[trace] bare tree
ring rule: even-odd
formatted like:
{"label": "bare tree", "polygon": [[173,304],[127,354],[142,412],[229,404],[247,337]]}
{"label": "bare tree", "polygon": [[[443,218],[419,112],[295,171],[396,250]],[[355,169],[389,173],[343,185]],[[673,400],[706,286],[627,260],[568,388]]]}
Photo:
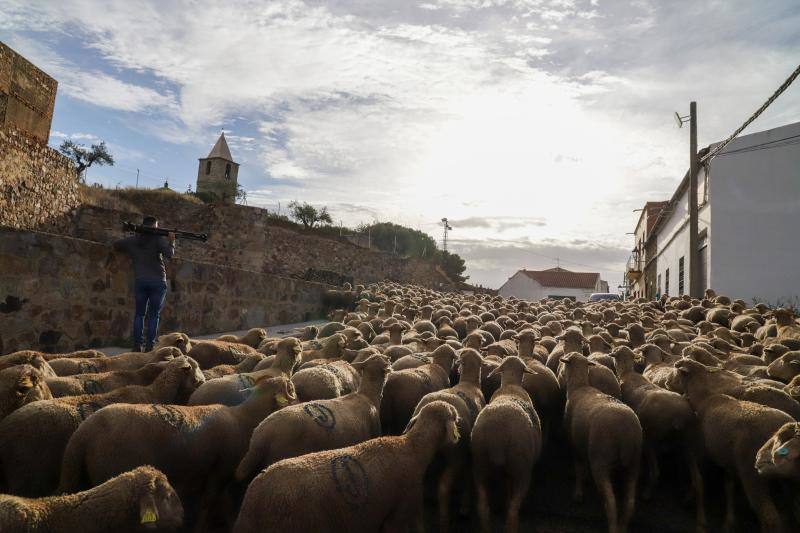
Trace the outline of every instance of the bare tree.
{"label": "bare tree", "polygon": [[108,151],[104,141],[92,145],[87,149],[84,145],[76,143],[68,139],[63,142],[59,147],[60,152],[73,160],[79,178],[83,180],[85,171],[94,164],[114,166],[114,158]]}

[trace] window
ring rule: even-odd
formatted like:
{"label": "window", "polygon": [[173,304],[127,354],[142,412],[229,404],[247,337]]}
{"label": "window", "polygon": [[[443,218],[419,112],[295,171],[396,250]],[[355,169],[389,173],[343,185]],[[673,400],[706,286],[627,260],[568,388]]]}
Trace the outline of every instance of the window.
{"label": "window", "polygon": [[225,177],[226,179],[230,179],[231,168],[231,164],[229,163],[227,163],[225,169]]}
{"label": "window", "polygon": [[211,161],[207,161],[206,163],[206,167],[205,174],[208,175],[209,175],[211,171],[211,167],[212,163]]}
{"label": "window", "polygon": [[679,295],[683,295],[684,291],[684,257],[679,258],[679,264],[678,266],[679,270],[678,277],[679,291]]}
{"label": "window", "polygon": [[661,274],[658,274],[657,279],[657,292],[660,297],[661,294],[661,286],[662,288],[661,279]]}
{"label": "window", "polygon": [[666,269],[665,274],[665,285],[664,294],[670,295],[669,294],[669,269]]}

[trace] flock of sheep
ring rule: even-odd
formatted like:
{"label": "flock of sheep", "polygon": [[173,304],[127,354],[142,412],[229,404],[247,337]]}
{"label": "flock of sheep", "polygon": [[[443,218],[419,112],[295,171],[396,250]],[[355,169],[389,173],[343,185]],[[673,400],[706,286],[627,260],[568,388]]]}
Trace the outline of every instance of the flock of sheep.
{"label": "flock of sheep", "polygon": [[[423,527],[423,498],[434,498],[439,531],[451,530],[455,514],[471,516],[480,531],[492,530],[491,508],[502,514],[506,531],[518,531],[520,510],[527,498],[537,498],[536,474],[545,449],[565,448],[574,464],[574,498],[581,501],[587,477],[593,481],[610,533],[627,531],[636,511],[637,496],[652,496],[665,456],[678,454],[693,505],[697,531],[733,530],[737,523],[735,496],[740,488],[764,532],[798,531],[800,518],[800,327],[790,310],[753,306],[708,291],[702,301],[686,297],[584,304],[561,300],[532,302],[481,295],[463,295],[386,282],[343,292],[348,308],[335,310],[325,326],[305,328],[297,337],[269,338],[263,328],[211,341],[194,341],[181,332],[161,336],[154,351],[108,357],[94,350],[63,354],[20,351],[0,358],[0,532],[172,530],[256,532],[399,531]],[[709,468],[723,472],[724,516],[717,522],[707,510]]]}

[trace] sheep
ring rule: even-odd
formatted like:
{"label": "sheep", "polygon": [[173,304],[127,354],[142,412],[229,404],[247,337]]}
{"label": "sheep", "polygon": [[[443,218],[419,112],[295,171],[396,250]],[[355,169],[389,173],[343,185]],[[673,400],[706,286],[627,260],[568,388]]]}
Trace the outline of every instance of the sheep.
{"label": "sheep", "polygon": [[[280,461],[257,476],[249,486],[233,531],[237,533],[269,531],[364,532],[405,530],[422,512],[422,484],[425,473],[437,449],[456,444],[459,440],[457,413],[452,406],[443,402],[434,402],[424,407],[402,436],[380,437],[352,446],[335,450],[318,452]],[[314,512],[297,512],[298,508]]]}
{"label": "sheep", "polygon": [[19,364],[32,364],[31,361],[38,358],[46,362],[52,360],[64,358],[105,358],[106,355],[96,350],[84,350],[67,353],[51,354],[33,350],[23,350],[0,356],[0,370],[6,369]]}
{"label": "sheep", "polygon": [[324,338],[329,337],[342,330],[346,328],[346,325],[340,322],[330,322],[325,324],[319,328],[317,338]]}
{"label": "sheep", "polygon": [[577,352],[582,352],[583,343],[585,339],[580,331],[576,329],[567,329],[564,333],[555,338],[559,343],[550,353],[547,360],[546,366],[557,375],[559,371],[560,361],[561,356],[566,353]]}
{"label": "sheep", "polygon": [[262,328],[254,328],[249,330],[243,335],[238,337],[234,335],[223,335],[214,340],[247,345],[252,348],[257,349],[263,341],[268,338],[267,331]]}
{"label": "sheep", "polygon": [[785,386],[783,390],[791,397],[796,401],[800,401],[800,375],[797,375]]}
{"label": "sheep", "polygon": [[86,394],[98,394],[108,392],[129,385],[148,385],[159,375],[168,362],[163,360],[162,362],[147,364],[136,370],[122,370],[91,374],[77,374],[65,377],[46,378],[45,380],[54,398],[55,397],[74,396]]}
{"label": "sheep", "polygon": [[164,347],[174,346],[180,350],[186,356],[192,347],[190,338],[184,333],[175,332],[171,333],[165,334],[158,337],[154,346],[154,351]]}
{"label": "sheep", "polygon": [[155,403],[150,405],[116,404],[100,410],[81,425],[70,439],[65,451],[60,473],[59,492],[70,492],[101,483],[127,470],[146,464],[152,465],[164,472],[173,484],[185,505],[196,512],[196,505],[211,507],[224,487],[232,480],[234,471],[247,449],[253,430],[265,417],[297,401],[293,387],[286,377],[260,380],[246,402],[234,407],[218,405],[193,407]]}
{"label": "sheep", "polygon": [[650,382],[660,387],[675,392],[682,393],[678,379],[678,372],[671,361],[672,356],[654,344],[646,344],[639,348],[646,364],[642,374]]}
{"label": "sheep", "polygon": [[688,358],[675,363],[685,382],[687,396],[699,419],[707,455],[719,466],[725,470],[726,513],[724,527],[726,531],[731,531],[735,524],[734,486],[737,476],[744,490],[748,501],[758,517],[762,531],[785,531],[781,518],[773,501],[767,484],[753,467],[754,459],[759,449],[782,425],[795,421],[784,412],[751,402],[739,400],[726,394],[717,392],[713,374],[725,371],[706,366]]}
{"label": "sheep", "polygon": [[[460,379],[455,386],[425,395],[416,406],[412,419],[427,405],[436,401],[443,401],[455,407],[459,417],[458,428],[462,438],[453,450],[448,450],[444,458],[446,465],[438,481],[437,493],[439,522],[439,531],[446,532],[450,524],[449,509],[453,485],[462,472],[466,470],[469,464],[470,437],[475,420],[485,405],[485,400],[480,388],[481,355],[473,349],[464,349],[458,355]],[[466,514],[469,493],[465,488],[462,499],[462,514]]]}
{"label": "sheep", "polygon": [[4,532],[51,533],[126,531],[155,528],[162,530],[171,530],[182,526],[184,511],[180,500],[164,474],[149,466],[143,466],[113,478],[98,486],[80,493],[33,499],[0,494],[0,522]]}
{"label": "sheep", "polygon": [[777,330],[776,341],[795,350],[800,350],[800,325],[795,321],[794,312],[787,309],[777,309],[774,313],[774,317],[776,322]]}
{"label": "sheep", "polygon": [[493,372],[501,374],[501,384],[487,405],[477,416],[471,436],[471,449],[473,460],[473,474],[477,497],[477,505],[481,529],[485,533],[490,531],[490,513],[488,497],[488,478],[492,470],[501,469],[509,480],[510,491],[506,511],[506,531],[517,532],[519,524],[519,509],[529,488],[534,464],[538,461],[542,447],[542,437],[540,421],[528,394],[522,387],[523,373],[533,373],[520,358],[512,356],[505,359]]}
{"label": "sheep", "polygon": [[634,370],[634,353],[629,347],[619,347],[612,352],[621,386],[622,400],[633,409],[639,419],[643,432],[643,441],[645,456],[649,466],[650,476],[642,497],[648,500],[658,480],[659,474],[657,452],[665,446],[677,445],[683,448],[695,494],[697,530],[705,530],[706,524],[703,490],[703,483],[698,464],[699,452],[699,428],[695,414],[687,399],[681,395],[656,386]]}
{"label": "sheep", "polygon": [[384,397],[380,407],[381,425],[385,434],[397,434],[401,433],[411,417],[417,403],[425,394],[446,388],[450,385],[449,377],[453,362],[456,357],[455,350],[448,345],[443,345],[431,353],[432,363],[421,366],[417,368],[394,372],[389,376],[384,391]]}
{"label": "sheep", "polygon": [[57,476],[65,448],[70,437],[84,420],[103,407],[112,403],[183,403],[189,395],[204,379],[196,363],[186,356],[180,356],[170,361],[158,377],[148,386],[131,385],[103,394],[66,397],[35,402],[22,407],[0,422],[0,464],[5,484],[13,493],[26,496],[41,496],[52,493],[58,482]]}
{"label": "sheep", "polygon": [[788,383],[797,375],[800,375],[800,351],[788,351],[770,363],[766,370],[769,377]]}
{"label": "sheep", "polygon": [[769,478],[782,478],[789,479],[795,482],[800,482],[800,433],[800,423],[787,423],[778,429],[762,446],[757,453],[755,463],[759,475]]}
{"label": "sheep", "polygon": [[363,376],[358,391],[335,399],[301,403],[275,413],[267,418],[254,430],[249,449],[236,469],[236,477],[238,481],[250,480],[256,472],[284,458],[294,457],[308,453],[352,445],[380,435],[380,423],[379,412],[383,390],[387,376],[391,372],[388,359],[381,355],[373,355],[368,359],[352,366],[362,370]]}
{"label": "sheep", "polygon": [[260,362],[265,359],[265,355],[258,353],[246,355],[242,361],[235,365],[218,365],[202,372],[207,380],[214,379],[228,375],[239,373],[244,373],[253,371],[256,365]]}
{"label": "sheep", "polygon": [[42,373],[36,368],[27,364],[0,370],[0,421],[20,407],[36,401],[52,399],[51,392]]}
{"label": "sheep", "polygon": [[[317,359],[337,359],[341,358],[344,349],[347,343],[347,337],[341,333],[336,333],[320,341],[323,346],[319,349],[303,349],[298,361],[302,364]],[[266,367],[266,360],[255,367],[258,370]]]}
{"label": "sheep", "polygon": [[267,377],[282,377],[290,378],[300,350],[300,343],[296,338],[288,337],[279,343],[274,365],[262,370],[258,370],[259,365],[263,363],[266,359],[257,364],[253,372],[227,375],[220,378],[212,379],[201,385],[191,396],[188,401],[188,405],[192,406],[199,405],[221,404],[231,406],[237,405],[246,400],[250,393],[249,389],[260,379]]}
{"label": "sheep", "polygon": [[255,349],[246,344],[214,340],[206,340],[202,341],[195,341],[192,346],[187,355],[196,360],[202,370],[206,370],[218,365],[239,364],[248,355],[258,353]]}
{"label": "sheep", "polygon": [[302,369],[292,375],[291,379],[300,400],[304,402],[314,400],[329,399],[345,395],[357,390],[360,382],[360,377],[357,371],[346,361],[333,361],[308,368]]}
{"label": "sheep", "polygon": [[106,358],[61,358],[48,362],[57,375],[61,377],[87,373],[96,373],[120,370],[135,370],[147,364],[160,361],[169,361],[184,354],[176,347],[165,347],[146,352],[132,352]]}
{"label": "sheep", "polygon": [[432,361],[429,355],[415,353],[415,354],[406,355],[396,360],[392,363],[392,367],[393,371],[411,369],[431,363]]}
{"label": "sheep", "polygon": [[[567,400],[564,417],[567,434],[575,456],[576,483],[574,496],[579,502],[583,496],[583,484],[587,462],[598,490],[603,500],[609,533],[626,532],[635,508],[636,487],[640,466],[640,458],[643,438],[642,427],[634,411],[617,399],[601,392],[589,384],[589,360],[575,351],[561,357],[566,366]],[[616,467],[623,471],[624,492],[621,518],[618,518],[617,505],[610,474]]]}

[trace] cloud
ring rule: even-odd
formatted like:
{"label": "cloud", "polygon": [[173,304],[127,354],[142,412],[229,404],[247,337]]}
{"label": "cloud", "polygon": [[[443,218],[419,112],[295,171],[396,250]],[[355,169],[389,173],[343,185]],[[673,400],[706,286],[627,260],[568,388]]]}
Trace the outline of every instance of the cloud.
{"label": "cloud", "polygon": [[546,225],[546,221],[540,217],[516,217],[510,216],[476,217],[478,216],[459,219],[450,219],[449,224],[455,228],[465,229],[476,228],[486,228],[495,230],[501,232],[514,228],[539,227]]}
{"label": "cloud", "polygon": [[[687,168],[687,131],[675,128],[670,115],[694,100],[699,102],[701,146],[725,137],[764,100],[795,66],[800,15],[793,0],[774,1],[768,8],[753,2],[708,3],[643,0],[622,3],[587,0],[429,0],[405,3],[383,0],[193,2],[192,8],[155,1],[102,3],[103,17],[97,16],[98,3],[88,0],[0,0],[0,35],[60,79],[62,92],[72,99],[134,116],[127,123],[143,134],[172,143],[192,143],[207,151],[209,139],[234,118],[241,120],[230,137],[231,147],[248,158],[239,175],[248,176],[250,204],[270,206],[295,198],[328,207],[349,226],[373,216],[439,233],[432,221],[448,217],[463,245],[480,262],[479,243],[515,254],[518,247],[553,246],[558,254],[581,252],[575,261],[603,266],[611,256],[591,242],[624,251],[643,202],[668,198]],[[787,91],[749,131],[796,121],[800,111],[798,92]],[[473,279],[495,279],[508,266],[495,262],[490,270],[474,270]],[[88,125],[76,125],[63,131],[93,131]],[[627,253],[621,251],[617,269],[621,272]]]}

